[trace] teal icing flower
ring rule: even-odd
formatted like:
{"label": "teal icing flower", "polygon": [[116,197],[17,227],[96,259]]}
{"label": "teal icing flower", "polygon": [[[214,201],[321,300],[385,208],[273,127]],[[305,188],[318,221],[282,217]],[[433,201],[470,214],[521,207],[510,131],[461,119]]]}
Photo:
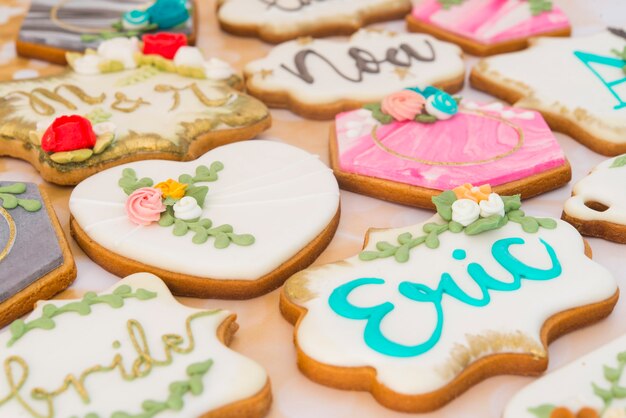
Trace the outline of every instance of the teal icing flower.
{"label": "teal icing flower", "polygon": [[157,0],[151,7],[147,9],[148,15],[149,13],[151,23],[156,24],[159,29],[166,29],[174,27],[186,22],[189,18],[189,12],[186,6],[186,1],[182,0]]}
{"label": "teal icing flower", "polygon": [[133,10],[126,13],[122,16],[122,24],[124,29],[131,30],[145,29],[150,23],[150,16],[148,12],[141,10]]}
{"label": "teal icing flower", "polygon": [[439,120],[446,120],[458,113],[458,103],[451,95],[439,89],[432,86],[422,89],[415,87],[406,89],[422,94],[426,99],[425,109],[429,115],[433,116]]}

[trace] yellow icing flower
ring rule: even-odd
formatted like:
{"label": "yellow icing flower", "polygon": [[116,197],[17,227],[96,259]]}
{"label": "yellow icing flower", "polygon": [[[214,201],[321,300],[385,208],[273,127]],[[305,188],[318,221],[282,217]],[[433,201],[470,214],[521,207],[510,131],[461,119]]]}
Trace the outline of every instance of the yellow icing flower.
{"label": "yellow icing flower", "polygon": [[489,198],[489,195],[492,193],[490,185],[485,185],[476,187],[471,184],[467,183],[454,189],[453,190],[458,199],[468,199],[478,203]]}
{"label": "yellow icing flower", "polygon": [[163,197],[166,198],[180,199],[184,197],[188,184],[180,183],[172,179],[168,179],[167,181],[159,183],[153,187],[157,189],[161,190]]}

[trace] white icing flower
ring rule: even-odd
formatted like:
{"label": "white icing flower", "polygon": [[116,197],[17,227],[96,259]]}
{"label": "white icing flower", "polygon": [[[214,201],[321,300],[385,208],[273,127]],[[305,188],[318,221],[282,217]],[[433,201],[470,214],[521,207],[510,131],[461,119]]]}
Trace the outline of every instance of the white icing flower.
{"label": "white icing flower", "polygon": [[122,63],[126,69],[132,69],[138,67],[135,58],[135,53],[139,51],[139,42],[137,38],[133,37],[134,38],[116,38],[104,41],[99,46],[97,51],[99,56],[108,60],[118,61]]}
{"label": "white icing flower", "polygon": [[497,215],[504,216],[505,214],[504,203],[502,199],[499,195],[495,193],[491,193],[488,198],[488,200],[482,200],[479,205],[480,207],[480,217],[488,217],[493,215]]}
{"label": "white icing flower", "polygon": [[117,127],[114,123],[110,122],[102,122],[93,125],[93,129],[94,133],[98,136],[108,133],[115,133]]}
{"label": "white icing flower", "polygon": [[72,66],[73,70],[78,74],[91,75],[99,74],[100,70],[99,66],[102,61],[102,57],[96,54],[87,54],[83,56],[78,58],[73,61]]}
{"label": "white icing flower", "polygon": [[602,418],[626,418],[626,409],[617,407],[613,407],[608,409],[602,414]]}
{"label": "white icing flower", "polygon": [[191,46],[183,46],[178,49],[174,57],[173,61],[176,66],[181,66],[198,68],[202,68],[205,64],[203,55],[199,48]]}
{"label": "white icing flower", "polygon": [[199,218],[202,214],[202,209],[194,198],[189,196],[186,196],[181,199],[173,206],[174,212],[176,218],[182,220],[191,220]]}
{"label": "white icing flower", "polygon": [[216,58],[211,58],[204,63],[205,74],[209,79],[218,80],[222,80],[230,78],[235,72],[233,68],[228,63],[223,61]]}
{"label": "white icing flower", "polygon": [[452,220],[459,223],[464,226],[468,226],[479,218],[481,211],[479,204],[472,200],[468,199],[457,199],[452,205]]}

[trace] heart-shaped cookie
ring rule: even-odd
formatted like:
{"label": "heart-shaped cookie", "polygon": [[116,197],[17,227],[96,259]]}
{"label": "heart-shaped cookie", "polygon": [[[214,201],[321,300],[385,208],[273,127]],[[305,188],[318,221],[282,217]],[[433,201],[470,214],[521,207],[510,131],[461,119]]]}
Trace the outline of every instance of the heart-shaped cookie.
{"label": "heart-shaped cookie", "polygon": [[163,278],[175,293],[200,297],[247,298],[259,295],[276,288],[290,275],[312,263],[330,241],[337,227],[339,216],[339,193],[337,183],[330,170],[313,155],[291,146],[272,141],[248,141],[220,147],[192,162],[144,161],[113,168],[97,174],[80,183],[73,191],[70,201],[72,234],[91,258],[108,270],[120,276],[141,271],[153,272]]}

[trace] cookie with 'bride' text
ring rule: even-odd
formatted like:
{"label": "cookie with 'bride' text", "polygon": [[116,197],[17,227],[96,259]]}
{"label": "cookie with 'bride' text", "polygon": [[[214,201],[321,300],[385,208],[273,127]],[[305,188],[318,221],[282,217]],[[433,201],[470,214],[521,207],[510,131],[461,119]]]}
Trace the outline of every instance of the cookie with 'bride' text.
{"label": "cookie with 'bride' text", "polygon": [[618,287],[610,272],[589,258],[590,250],[572,225],[556,219],[534,217],[522,211],[519,196],[502,196],[476,188],[461,187],[433,197],[438,213],[432,219],[417,225],[397,229],[369,230],[363,252],[338,262],[306,269],[290,278],[283,289],[280,302],[283,315],[296,326],[294,333],[299,367],[306,376],[319,383],[341,389],[369,391],[377,401],[389,408],[406,412],[424,412],[439,408],[482,380],[498,374],[539,374],[548,367],[548,343],[564,333],[599,320],[610,314],[618,299]]}

